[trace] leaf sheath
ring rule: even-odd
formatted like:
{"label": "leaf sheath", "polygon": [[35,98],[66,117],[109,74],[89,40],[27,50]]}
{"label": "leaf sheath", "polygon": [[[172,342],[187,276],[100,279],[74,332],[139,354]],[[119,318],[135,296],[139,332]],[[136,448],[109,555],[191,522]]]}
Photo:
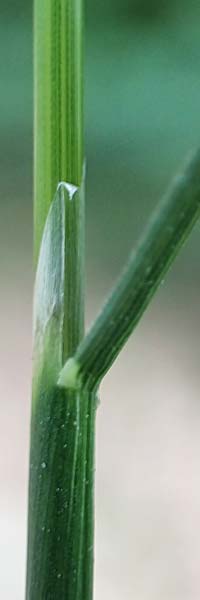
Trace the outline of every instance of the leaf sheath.
{"label": "leaf sheath", "polygon": [[67,356],[74,351],[78,342],[83,334],[83,287],[81,283],[82,263],[82,245],[80,232],[82,228],[83,190],[62,184],[59,188],[50,208],[44,231],[36,276],[35,294],[33,384],[30,465],[27,581],[26,600],[62,600],[91,600],[93,585],[93,544],[94,444],[96,403],[94,394],[84,389],[72,391],[59,390],[57,383],[58,375]]}

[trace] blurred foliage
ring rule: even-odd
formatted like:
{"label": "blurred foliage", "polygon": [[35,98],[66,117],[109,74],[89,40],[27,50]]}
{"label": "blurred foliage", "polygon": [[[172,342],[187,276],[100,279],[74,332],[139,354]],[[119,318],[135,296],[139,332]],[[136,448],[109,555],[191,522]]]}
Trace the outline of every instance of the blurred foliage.
{"label": "blurred foliage", "polygon": [[[86,135],[88,166],[88,248],[94,247],[91,260],[95,270],[99,262],[115,274],[142,228],[151,210],[184,157],[200,140],[199,112],[200,96],[200,42],[199,33],[200,5],[198,0],[137,0],[104,0],[95,3],[87,0],[86,71]],[[3,148],[2,167],[2,180],[7,187],[8,173],[12,172],[11,190],[13,184],[21,195],[22,181],[28,177],[30,190],[31,179],[32,139],[32,2],[2,0],[0,31],[1,48],[0,63],[2,88],[0,122]],[[193,269],[195,264],[197,236],[193,235]]]}

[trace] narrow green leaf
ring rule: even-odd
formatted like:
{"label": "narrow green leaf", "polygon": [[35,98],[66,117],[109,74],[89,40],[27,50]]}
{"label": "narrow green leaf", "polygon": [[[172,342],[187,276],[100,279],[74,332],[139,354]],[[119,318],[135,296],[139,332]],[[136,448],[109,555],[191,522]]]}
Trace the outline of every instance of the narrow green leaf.
{"label": "narrow green leaf", "polygon": [[101,380],[114,361],[138,322],[163,278],[200,215],[200,151],[198,151],[188,164],[182,176],[177,177],[172,187],[159,206],[152,219],[142,240],[131,257],[128,265],[100,314],[97,318],[88,334],[78,347],[74,357],[68,361],[59,375],[58,384],[67,388],[73,388],[78,379],[83,382],[92,389],[98,386]]}

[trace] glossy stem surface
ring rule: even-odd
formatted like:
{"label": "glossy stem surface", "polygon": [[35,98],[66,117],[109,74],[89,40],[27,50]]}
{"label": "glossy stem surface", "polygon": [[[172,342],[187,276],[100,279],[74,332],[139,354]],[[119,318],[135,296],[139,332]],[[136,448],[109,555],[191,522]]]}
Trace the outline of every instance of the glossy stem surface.
{"label": "glossy stem surface", "polygon": [[94,448],[95,410],[96,403],[94,394],[82,390],[78,392],[60,390],[54,385],[44,393],[45,385],[37,409],[32,418],[32,445],[31,450],[29,502],[29,541],[27,595],[27,600],[42,600],[46,598],[54,600],[91,600],[93,588],[93,505],[94,483]]}
{"label": "glossy stem surface", "polygon": [[34,7],[34,249],[36,263],[38,257],[42,235],[48,211],[58,185],[59,181],[69,182],[77,186],[81,184],[83,172],[83,49],[83,0],[34,0]]}
{"label": "glossy stem surface", "polygon": [[93,543],[94,519],[93,506],[94,484],[94,445],[96,402],[94,393],[84,389],[70,391],[60,390],[57,385],[58,375],[66,359],[74,353],[84,334],[84,206],[83,113],[82,57],[83,9],[82,0],[34,0],[34,80],[35,84],[34,147],[34,243],[36,270],[34,309],[33,384],[31,430],[27,569],[26,600],[91,600],[93,587]]}
{"label": "glossy stem surface", "polygon": [[36,275],[34,310],[33,394],[32,405],[30,465],[28,541],[27,578],[26,600],[42,600],[46,598],[57,600],[91,600],[93,588],[93,547],[94,525],[93,501],[94,493],[94,446],[96,401],[94,393],[84,388],[71,391],[58,389],[57,382],[59,373],[68,355],[75,351],[78,342],[83,334],[82,244],[81,240],[83,189],[61,184],[50,207],[44,230]]}

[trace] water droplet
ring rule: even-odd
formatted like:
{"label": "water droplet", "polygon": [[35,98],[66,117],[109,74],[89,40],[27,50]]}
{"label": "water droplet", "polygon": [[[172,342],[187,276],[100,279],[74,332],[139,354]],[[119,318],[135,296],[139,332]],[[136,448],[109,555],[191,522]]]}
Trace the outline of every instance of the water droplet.
{"label": "water droplet", "polygon": [[42,526],[41,529],[44,533],[45,530],[45,526]]}
{"label": "water droplet", "polygon": [[58,573],[57,576],[58,579],[60,579],[62,575],[60,574],[62,573]]}
{"label": "water droplet", "polygon": [[67,443],[65,443],[63,447],[65,449],[67,447]]}
{"label": "water droplet", "polygon": [[41,468],[43,469],[47,468],[45,467],[47,466],[45,462],[42,462],[41,464]]}

